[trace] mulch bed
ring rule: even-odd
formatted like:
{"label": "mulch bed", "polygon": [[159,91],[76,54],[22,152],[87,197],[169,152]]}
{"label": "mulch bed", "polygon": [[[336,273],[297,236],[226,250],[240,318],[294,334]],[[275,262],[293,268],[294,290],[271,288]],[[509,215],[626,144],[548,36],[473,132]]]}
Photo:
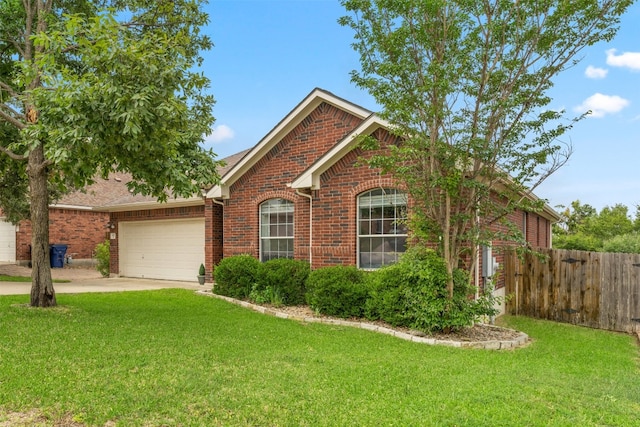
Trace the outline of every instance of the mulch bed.
{"label": "mulch bed", "polygon": [[372,321],[365,319],[354,318],[344,319],[340,319],[316,313],[307,306],[282,306],[278,307],[263,305],[273,311],[282,313],[301,318],[320,318],[351,321],[356,322],[364,322],[418,336],[431,338],[444,341],[475,342],[504,341],[514,340],[519,337],[520,332],[513,330],[486,324],[477,324],[471,327],[448,333],[434,333],[426,334],[421,331],[412,330],[407,328],[393,326],[385,322],[379,321]]}

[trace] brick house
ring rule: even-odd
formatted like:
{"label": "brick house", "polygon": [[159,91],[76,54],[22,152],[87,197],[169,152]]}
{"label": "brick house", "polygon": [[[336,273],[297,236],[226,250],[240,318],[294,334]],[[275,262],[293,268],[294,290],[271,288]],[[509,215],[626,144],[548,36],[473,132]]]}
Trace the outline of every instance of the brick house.
{"label": "brick house", "polygon": [[[392,179],[376,170],[360,164],[359,159],[370,154],[357,147],[356,136],[364,134],[373,135],[384,144],[395,142],[395,138],[387,132],[388,124],[371,112],[321,89],[315,89],[251,149],[226,159],[227,165],[221,172],[221,182],[207,191],[204,197],[171,201],[165,205],[158,205],[153,199],[135,200],[131,197],[103,207],[111,213],[111,273],[116,275],[194,280],[201,262],[206,266],[209,274],[212,266],[225,257],[240,254],[249,254],[264,261],[275,257],[289,257],[308,260],[314,268],[339,264],[357,265],[361,268],[376,268],[394,261],[404,250],[408,230],[396,222],[406,216],[407,200],[401,189],[396,188]],[[548,205],[541,213],[514,212],[510,220],[520,226],[533,247],[551,246],[551,224],[559,218]]]}
{"label": "brick house", "polygon": [[[67,259],[76,263],[91,263],[94,259],[94,252],[96,245],[108,238],[108,225],[110,216],[108,212],[96,210],[96,207],[127,197],[129,193],[125,183],[131,178],[125,174],[115,174],[106,179],[98,178],[95,183],[89,186],[82,191],[77,191],[64,196],[49,207],[49,244],[67,244]],[[23,219],[17,226],[4,221],[0,210],[0,262],[7,262],[27,265],[30,260],[31,230],[31,222]]]}

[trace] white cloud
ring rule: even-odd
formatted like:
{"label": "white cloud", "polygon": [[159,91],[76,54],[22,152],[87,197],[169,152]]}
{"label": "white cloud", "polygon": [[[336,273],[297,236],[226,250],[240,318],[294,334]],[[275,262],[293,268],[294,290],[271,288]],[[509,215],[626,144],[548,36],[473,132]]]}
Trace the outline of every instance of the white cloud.
{"label": "white cloud", "polygon": [[616,55],[616,49],[611,49],[606,51],[607,59],[606,61],[608,65],[618,67],[623,67],[628,68],[634,71],[640,71],[640,52],[625,52],[619,55]]}
{"label": "white cloud", "polygon": [[602,79],[606,77],[608,72],[608,70],[606,69],[594,67],[590,65],[586,68],[585,72],[585,76],[588,78],[593,79]]}
{"label": "white cloud", "polygon": [[228,126],[223,124],[218,126],[214,127],[213,132],[205,137],[205,143],[209,143],[213,144],[222,142],[223,141],[231,139],[235,136],[235,131]]}
{"label": "white cloud", "polygon": [[580,114],[590,110],[591,112],[589,117],[600,118],[608,114],[616,113],[620,111],[624,108],[629,105],[629,101],[621,97],[613,95],[613,96],[596,93],[585,100],[578,106],[573,109]]}

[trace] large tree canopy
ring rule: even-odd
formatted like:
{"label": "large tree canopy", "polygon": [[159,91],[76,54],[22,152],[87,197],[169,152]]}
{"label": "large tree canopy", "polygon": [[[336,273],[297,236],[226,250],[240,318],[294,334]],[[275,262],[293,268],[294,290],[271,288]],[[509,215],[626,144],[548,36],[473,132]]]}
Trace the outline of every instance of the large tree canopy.
{"label": "large tree canopy", "polygon": [[[613,37],[620,16],[633,0],[590,0],[552,1],[530,0],[342,0],[349,14],[339,22],[355,31],[354,49],[360,54],[361,70],[352,72],[352,81],[369,91],[382,108],[380,115],[391,123],[404,142],[391,148],[390,155],[374,156],[371,163],[394,175],[407,189],[414,202],[412,228],[417,238],[440,243],[440,248],[451,273],[470,252],[470,270],[477,264],[477,245],[497,240],[522,242],[523,235],[508,218],[516,210],[541,210],[542,204],[530,191],[565,163],[571,152],[571,145],[560,139],[580,117],[566,119],[561,112],[547,108],[554,77],[577,62],[579,53],[584,47]],[[449,293],[454,291],[450,280]]]}
{"label": "large tree canopy", "polygon": [[599,213],[590,204],[583,204],[577,199],[569,207],[565,207],[561,213],[561,219],[553,228],[554,247],[565,249],[573,249],[589,251],[640,253],[640,207],[636,207],[635,219],[631,218],[628,207],[622,204],[617,204],[611,207],[605,206]]}
{"label": "large tree canopy", "polygon": [[70,0],[4,0],[0,7],[0,164],[6,177],[8,171],[14,171],[15,184],[13,194],[7,190],[6,179],[0,180],[1,207],[16,217],[28,199],[33,227],[32,251],[33,271],[32,305],[56,305],[48,263],[48,206],[52,189],[66,191],[84,187],[99,175],[105,176],[112,171],[129,171],[133,178],[130,190],[155,196],[164,201],[170,196],[187,196],[198,194],[204,186],[215,183],[218,177],[213,153],[202,148],[200,143],[213,124],[212,107],[215,100],[205,92],[209,82],[196,68],[202,63],[200,52],[211,47],[211,41],[199,31],[208,18],[200,9],[201,0],[124,0],[102,1]]}

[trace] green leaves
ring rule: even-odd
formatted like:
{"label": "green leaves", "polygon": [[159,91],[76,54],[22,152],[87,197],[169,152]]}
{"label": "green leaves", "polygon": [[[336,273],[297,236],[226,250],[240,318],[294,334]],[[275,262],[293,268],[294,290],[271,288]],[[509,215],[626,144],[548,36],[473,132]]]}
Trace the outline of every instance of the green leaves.
{"label": "green leaves", "polygon": [[[200,143],[213,124],[212,107],[215,99],[207,92],[209,81],[195,69],[201,61],[200,50],[211,47],[210,39],[200,34],[199,27],[209,19],[200,9],[200,0],[168,1],[109,1],[111,9],[95,10],[90,2],[60,2],[49,16],[31,16],[30,28],[37,28],[37,18],[47,23],[45,30],[34,34],[27,40],[14,40],[24,44],[21,52],[28,52],[26,43],[32,43],[32,57],[15,55],[4,61],[12,72],[0,75],[0,82],[7,82],[4,77],[13,76],[10,85],[20,90],[11,101],[16,108],[32,104],[39,117],[36,123],[23,122],[26,128],[12,141],[18,151],[27,151],[40,144],[44,145],[46,159],[53,171],[50,177],[60,185],[70,183],[75,187],[85,186],[99,173],[105,174],[111,171],[129,171],[134,177],[133,190],[165,199],[168,195],[187,196],[198,194],[202,188],[217,182],[216,163],[213,152],[201,148]],[[12,1],[0,9],[2,22],[17,18],[24,28],[29,17],[20,5]]]}
{"label": "green leaves", "polygon": [[515,210],[541,210],[542,203],[528,196],[529,192],[565,163],[572,148],[561,139],[582,116],[566,119],[563,112],[551,111],[547,107],[551,100],[548,94],[557,75],[576,62],[577,55],[584,47],[613,36],[621,14],[625,12],[633,0],[521,1],[486,0],[482,1],[342,0],[349,15],[341,18],[338,23],[354,30],[354,48],[360,55],[361,68],[352,72],[352,81],[371,94],[382,108],[380,115],[392,124],[403,142],[384,155],[373,153],[370,163],[404,183],[414,202],[414,230],[431,242],[439,242],[451,269],[458,265],[462,252],[480,242],[499,239],[521,242],[523,237],[517,228],[503,223]]}

